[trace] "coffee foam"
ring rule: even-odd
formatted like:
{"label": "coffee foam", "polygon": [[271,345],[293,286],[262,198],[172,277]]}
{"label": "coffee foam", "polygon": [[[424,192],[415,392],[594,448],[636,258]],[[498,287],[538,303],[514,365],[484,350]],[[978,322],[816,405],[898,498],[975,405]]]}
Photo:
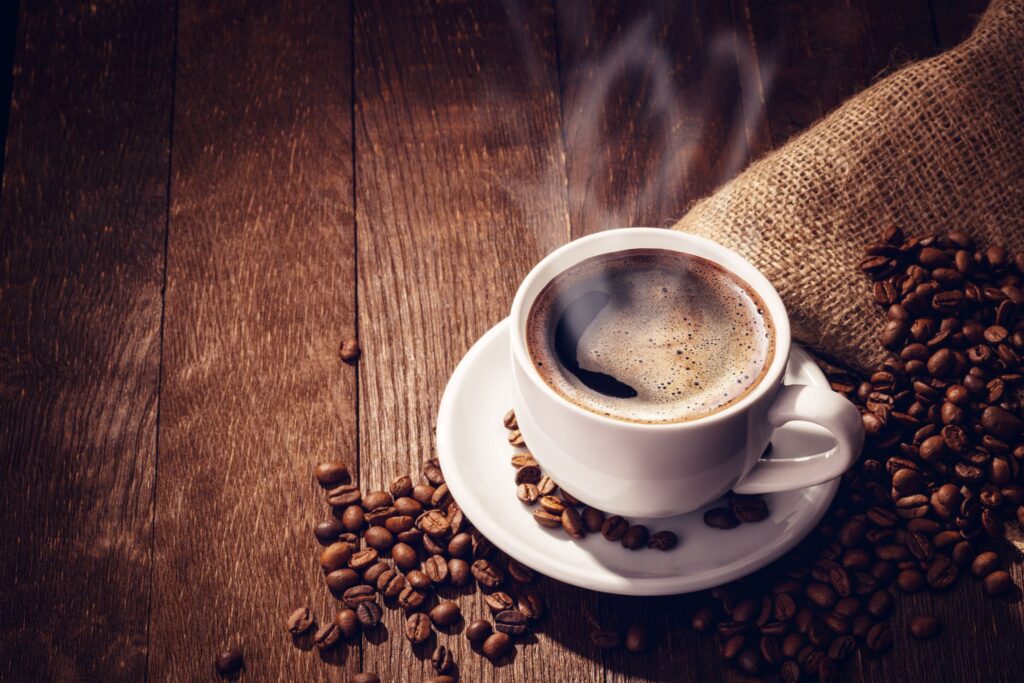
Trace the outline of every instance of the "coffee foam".
{"label": "coffee foam", "polygon": [[[708,260],[678,252],[650,249],[621,252],[584,261],[555,278],[542,292],[529,311],[527,338],[530,355],[542,377],[560,394],[588,410],[629,421],[654,423],[687,421],[710,415],[741,399],[763,378],[774,352],[774,334],[770,317],[759,297],[737,277]],[[574,331],[576,359],[582,374],[601,373],[635,390],[634,397],[606,395],[587,386],[556,354],[555,331],[566,310],[589,298],[598,302],[583,318],[586,329]]]}

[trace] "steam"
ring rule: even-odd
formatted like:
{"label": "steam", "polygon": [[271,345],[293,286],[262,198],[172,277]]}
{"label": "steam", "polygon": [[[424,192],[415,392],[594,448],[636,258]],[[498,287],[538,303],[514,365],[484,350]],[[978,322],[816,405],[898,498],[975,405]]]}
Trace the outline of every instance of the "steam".
{"label": "steam", "polygon": [[[756,132],[764,126],[766,95],[775,77],[775,54],[756,54],[734,25],[697,38],[696,49],[680,50],[682,41],[693,41],[693,36],[665,31],[664,20],[650,12],[621,26],[609,44],[568,70],[567,56],[584,54],[591,30],[588,11],[576,0],[555,3],[562,74],[543,58],[543,50],[519,0],[503,0],[519,54],[509,57],[524,65],[529,87],[561,93],[561,126],[551,147],[565,150],[565,157],[553,159],[535,178],[516,178],[504,186],[512,202],[527,202],[539,192],[566,192],[574,234],[630,225],[668,225],[682,215],[687,207],[736,175],[766,142]],[[513,112],[524,104],[505,94],[500,111]],[[637,148],[621,149],[623,140],[641,141]],[[620,135],[619,127],[628,127],[630,135]]]}

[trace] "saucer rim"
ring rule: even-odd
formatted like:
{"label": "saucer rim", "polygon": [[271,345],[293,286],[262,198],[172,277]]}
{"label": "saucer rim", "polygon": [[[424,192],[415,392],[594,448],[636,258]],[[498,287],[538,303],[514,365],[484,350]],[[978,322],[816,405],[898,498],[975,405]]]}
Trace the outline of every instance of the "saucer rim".
{"label": "saucer rim", "polygon": [[[646,596],[681,594],[707,589],[749,575],[776,560],[798,544],[809,534],[823,517],[835,497],[840,482],[839,478],[808,488],[817,490],[811,505],[796,513],[800,516],[793,526],[775,537],[775,543],[765,552],[751,554],[722,567],[696,574],[648,577],[623,576],[607,568],[585,568],[557,561],[542,553],[530,553],[528,543],[520,542],[501,527],[500,519],[483,505],[478,505],[470,483],[463,479],[455,455],[454,438],[450,431],[456,429],[458,423],[454,405],[458,394],[479,357],[507,331],[510,319],[506,318],[492,327],[475,342],[459,362],[446,385],[438,410],[436,428],[436,451],[450,491],[464,513],[489,541],[509,556],[554,579],[583,588],[619,595]],[[800,346],[793,344],[789,364],[808,365],[808,372],[818,385],[829,386],[824,374]]]}

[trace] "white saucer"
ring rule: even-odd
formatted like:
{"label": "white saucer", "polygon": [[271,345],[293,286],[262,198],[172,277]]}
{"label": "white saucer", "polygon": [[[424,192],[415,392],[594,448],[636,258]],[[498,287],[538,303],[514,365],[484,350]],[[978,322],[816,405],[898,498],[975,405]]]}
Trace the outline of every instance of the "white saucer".
{"label": "white saucer", "polygon": [[[663,595],[690,592],[720,585],[758,570],[791,549],[811,531],[824,514],[838,489],[838,479],[803,490],[767,495],[771,517],[757,524],[743,524],[732,530],[712,529],[703,523],[704,508],[685,515],[659,520],[630,519],[631,523],[645,523],[651,531],[670,530],[679,535],[680,545],[668,553],[651,549],[630,551],[593,533],[576,542],[559,530],[543,529],[532,520],[532,509],[516,499],[510,448],[501,420],[511,405],[510,351],[507,319],[496,325],[474,344],[453,373],[441,401],[436,432],[438,456],[450,490],[469,519],[492,542],[511,557],[555,579],[585,588],[623,595]],[[828,431],[808,423],[792,422],[775,431],[772,440],[776,452],[785,452],[787,456],[808,455],[830,449],[835,443]],[[828,386],[824,375],[806,352],[794,346],[784,382]]]}

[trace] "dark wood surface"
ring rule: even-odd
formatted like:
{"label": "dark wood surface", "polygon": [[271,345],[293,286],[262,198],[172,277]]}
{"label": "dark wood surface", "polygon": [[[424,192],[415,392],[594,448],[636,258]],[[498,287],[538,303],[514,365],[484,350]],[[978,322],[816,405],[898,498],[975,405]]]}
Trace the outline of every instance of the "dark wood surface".
{"label": "dark wood surface", "polygon": [[[393,682],[426,678],[429,653],[409,647],[395,612],[375,637],[327,656],[291,644],[282,622],[292,606],[308,603],[325,616],[331,611],[310,529],[326,512],[309,469],[326,457],[346,458],[365,486],[380,487],[432,455],[436,407],[448,375],[475,339],[504,316],[519,280],[539,257],[572,237],[619,225],[666,225],[749,163],[897,66],[962,40],[985,5],[980,1],[718,2],[305,2],[179,3],[20,3],[16,32],[0,211],[0,608],[0,681],[210,681],[214,653],[230,641],[242,644],[248,665],[242,680],[339,680],[364,667]],[[693,597],[627,600],[545,582],[553,611],[532,643],[498,669],[469,650],[460,634],[439,637],[456,652],[463,680],[741,680],[719,664],[714,640],[688,630]],[[990,601],[969,581],[948,596],[902,599],[896,624],[925,609],[938,609],[957,635],[918,645],[899,627],[895,652],[844,666],[840,680],[1016,680],[1024,618],[1019,604]],[[650,655],[603,654],[588,642],[585,614],[601,619],[651,618],[661,637]],[[365,355],[355,368],[337,361],[338,341],[359,335]],[[484,610],[476,595],[450,595],[471,618]]]}

